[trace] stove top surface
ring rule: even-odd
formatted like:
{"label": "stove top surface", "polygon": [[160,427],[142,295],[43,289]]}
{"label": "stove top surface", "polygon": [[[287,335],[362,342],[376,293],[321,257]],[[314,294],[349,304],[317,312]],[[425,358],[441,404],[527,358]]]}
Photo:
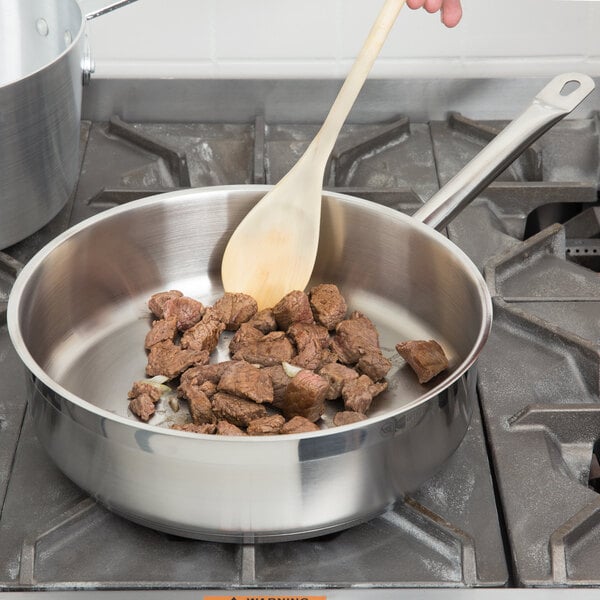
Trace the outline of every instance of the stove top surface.
{"label": "stove top surface", "polygon": [[[310,122],[272,122],[259,112],[249,121],[183,122],[126,119],[116,114],[107,119],[81,121],[80,182],[65,207],[48,226],[2,253],[0,260],[0,377],[4,390],[0,402],[0,590],[135,590],[238,589],[294,590],[299,588],[380,590],[403,588],[520,588],[600,585],[596,566],[600,552],[597,442],[600,437],[600,278],[600,206],[598,202],[600,136],[597,113],[559,123],[516,161],[448,226],[448,235],[483,272],[494,300],[494,328],[479,361],[479,401],[465,439],[441,472],[380,517],[348,530],[310,540],[269,544],[223,544],[177,538],[128,522],[96,503],[58,471],[38,443],[27,410],[25,375],[7,334],[5,305],[15,275],[37,250],[67,228],[112,206],[173,189],[216,185],[277,182],[301,154],[319,127]],[[327,188],[362,197],[411,214],[467,162],[507,120],[477,120],[454,112],[444,119],[416,120],[399,113],[381,122],[347,124],[333,152],[325,182]]]}

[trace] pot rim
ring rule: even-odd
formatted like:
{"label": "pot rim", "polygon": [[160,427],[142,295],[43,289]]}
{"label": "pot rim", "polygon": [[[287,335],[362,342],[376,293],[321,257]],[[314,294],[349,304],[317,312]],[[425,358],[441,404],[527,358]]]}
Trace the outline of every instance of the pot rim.
{"label": "pot rim", "polygon": [[[32,356],[21,334],[19,315],[21,300],[30,280],[47,256],[72,237],[98,223],[124,213],[136,211],[139,207],[162,203],[166,200],[200,194],[230,192],[266,192],[274,187],[270,185],[245,184],[193,188],[164,193],[139,199],[110,209],[84,220],[63,232],[37,252],[20,271],[9,295],[7,311],[7,325],[11,340],[20,358],[29,371],[47,387],[69,402],[93,414],[124,426],[172,436],[199,439],[215,439],[214,435],[179,431],[148,424],[115,414],[92,403],[69,391],[49,376]],[[489,335],[492,324],[492,300],[482,275],[465,253],[446,237],[431,227],[399,211],[350,195],[324,190],[322,194],[343,200],[382,214],[389,218],[395,218],[410,222],[411,226],[418,228],[425,235],[432,237],[460,259],[471,276],[477,288],[483,315],[476,341],[468,354],[452,374],[413,402],[383,414],[370,417],[357,423],[305,433],[289,434],[282,437],[289,440],[311,437],[326,437],[382,422],[408,412],[435,397],[462,377],[476,361]],[[241,437],[229,436],[226,440],[234,443],[257,443],[274,442],[283,438],[278,435]]]}
{"label": "pot rim", "polygon": [[[86,19],[81,8],[77,0],[70,0],[71,4],[75,6],[79,13],[79,28],[76,34],[72,38],[71,43],[61,52],[51,60],[47,62],[42,66],[18,78],[0,84],[0,90],[9,86],[18,84],[34,77],[58,63],[73,50],[76,45],[78,45],[84,33],[86,25]],[[83,70],[81,66],[79,70]],[[61,0],[62,2],[66,0]]]}

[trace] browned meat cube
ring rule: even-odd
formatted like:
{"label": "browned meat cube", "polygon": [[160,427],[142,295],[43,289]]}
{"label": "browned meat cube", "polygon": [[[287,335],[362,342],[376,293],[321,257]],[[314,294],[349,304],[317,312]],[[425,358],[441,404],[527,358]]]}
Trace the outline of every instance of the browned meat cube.
{"label": "browned meat cube", "polygon": [[359,375],[354,369],[338,363],[328,363],[319,370],[319,374],[328,381],[328,390],[326,396],[327,399],[332,400],[339,398],[342,392],[342,388],[345,382],[350,380],[357,379]]}
{"label": "browned meat cube", "polygon": [[271,379],[273,390],[273,406],[280,408],[283,404],[287,387],[291,379],[285,372],[282,366],[280,364],[262,368],[263,372],[267,373]]}
{"label": "browned meat cube", "polygon": [[234,361],[225,361],[220,363],[216,363],[204,364],[189,368],[181,375],[180,384],[182,385],[187,382],[200,386],[206,382],[210,382],[217,385],[223,373]]}
{"label": "browned meat cube", "polygon": [[289,293],[280,300],[272,309],[274,317],[280,330],[286,331],[292,323],[298,322],[307,323],[313,323],[314,319],[307,294],[301,291],[296,290]]}
{"label": "browned meat cube", "polygon": [[254,420],[248,425],[247,430],[248,435],[252,435],[256,436],[263,435],[277,435],[286,421],[282,415],[273,415]]}
{"label": "browned meat cube", "polygon": [[329,330],[334,330],[338,323],[342,321],[346,316],[347,308],[346,302],[336,285],[332,284],[321,284],[311,289],[309,295],[310,304],[315,320]]}
{"label": "browned meat cube", "polygon": [[183,296],[183,293],[177,290],[169,290],[171,291],[160,292],[156,294],[152,295],[148,302],[148,307],[153,314],[159,319],[163,319],[163,310],[165,303],[174,298],[181,297]]}
{"label": "browned meat cube", "polygon": [[294,323],[287,329],[287,334],[292,340],[296,346],[297,354],[293,359],[292,363],[303,368],[311,370],[315,370],[327,362],[331,362],[330,358],[331,354],[328,348],[330,340],[328,330],[323,326],[312,323]]}
{"label": "browned meat cube", "polygon": [[238,348],[233,357],[236,360],[245,360],[253,364],[258,364],[264,366],[269,366],[286,362],[290,362],[294,354],[294,349],[292,343],[286,336],[284,332],[276,331],[265,335],[259,339],[248,343]]}
{"label": "browned meat cube", "polygon": [[247,362],[243,361],[234,361],[223,373],[217,386],[217,390],[224,392],[259,403],[273,403],[273,387],[271,379],[267,373]]}
{"label": "browned meat cube", "polygon": [[190,423],[185,423],[187,424],[179,425],[175,424],[171,426],[171,429],[201,434],[214,434],[217,428],[215,423],[210,423],[198,424]]}
{"label": "browned meat cube", "polygon": [[295,375],[291,380],[286,391],[282,408],[284,416],[289,419],[295,416],[302,416],[313,422],[317,421],[321,416],[325,410],[324,403],[329,385],[327,380],[314,372],[307,370],[302,370]]}
{"label": "browned meat cube", "polygon": [[219,319],[212,309],[207,309],[201,321],[193,326],[184,333],[181,339],[181,347],[197,350],[205,350],[212,353],[217,346],[220,334],[224,331],[225,326]]}
{"label": "browned meat cube", "polygon": [[140,394],[140,395],[131,400],[129,404],[129,409],[143,421],[147,422],[155,412],[155,401],[147,394]]}
{"label": "browned meat cube", "polygon": [[344,401],[344,408],[348,411],[353,411],[366,414],[371,405],[373,398],[386,389],[388,386],[387,382],[374,383],[367,375],[360,375],[358,378],[347,382],[343,385],[342,392],[342,397]]}
{"label": "browned meat cube", "polygon": [[249,343],[256,341],[262,338],[264,335],[260,330],[256,328],[250,323],[243,323],[238,329],[232,338],[229,345],[229,350],[232,355]]}
{"label": "browned meat cube", "polygon": [[203,304],[198,301],[186,296],[169,299],[163,306],[163,318],[167,320],[174,318],[176,320],[178,331],[185,331],[190,328],[200,320],[204,314],[205,308]]}
{"label": "browned meat cube", "polygon": [[145,381],[136,381],[128,393],[128,398],[133,399],[143,394],[147,395],[151,398],[154,403],[158,402],[163,392],[157,386]]}
{"label": "browned meat cube", "polygon": [[390,360],[388,360],[379,350],[368,350],[365,354],[361,356],[356,366],[360,372],[368,376],[374,381],[378,381],[384,378],[390,370],[392,365]]}
{"label": "browned meat cube", "polygon": [[260,331],[264,334],[266,334],[277,329],[277,325],[272,309],[268,308],[269,309],[264,309],[256,313],[248,323]]}
{"label": "browned meat cube", "polygon": [[244,436],[248,435],[248,434],[235,425],[225,420],[221,420],[217,422],[216,431],[217,435],[240,436]]}
{"label": "browned meat cube", "polygon": [[239,427],[246,427],[253,420],[267,416],[267,412],[264,406],[249,400],[242,399],[223,392],[217,392],[212,399],[212,404],[213,412],[219,420],[223,419],[228,421]]}
{"label": "browned meat cube", "polygon": [[235,331],[244,323],[251,319],[256,313],[258,309],[257,303],[255,299],[249,295],[244,293],[232,293],[226,292],[213,306],[214,311],[225,325],[227,330],[231,331]]}
{"label": "browned meat cube", "polygon": [[209,355],[207,351],[198,351],[191,349],[184,350],[169,340],[166,340],[153,345],[148,356],[148,363],[146,367],[146,374],[149,376],[163,375],[171,379],[175,378],[192,365],[208,363]]}
{"label": "browned meat cube", "polygon": [[145,340],[145,348],[149,349],[156,343],[167,340],[175,341],[178,332],[176,319],[173,318],[169,319],[165,319],[155,320],[152,324],[151,329],[147,334]]}
{"label": "browned meat cube", "polygon": [[350,424],[358,422],[367,419],[366,415],[358,412],[350,411],[340,411],[334,415],[333,422],[335,426],[341,426]]}
{"label": "browned meat cube", "polygon": [[397,344],[396,349],[402,358],[404,358],[415,372],[421,384],[428,382],[436,375],[448,368],[448,360],[441,346],[434,340],[425,341],[423,340],[415,340]]}
{"label": "browned meat cube", "polygon": [[204,382],[197,387],[202,391],[210,398],[217,392],[217,384],[216,384],[211,381],[206,381]]}
{"label": "browned meat cube", "polygon": [[372,322],[366,316],[356,311],[351,314],[349,319],[341,321],[335,329],[336,333],[332,340],[331,346],[333,351],[338,355],[340,362],[350,365],[357,363],[361,356],[369,351],[376,350],[380,350],[378,333]]}
{"label": "browned meat cube", "polygon": [[216,419],[213,413],[210,399],[200,387],[188,381],[179,385],[178,391],[180,396],[187,400],[191,416],[194,424],[198,425],[206,423],[215,423]]}
{"label": "browned meat cube", "polygon": [[280,430],[280,434],[287,434],[302,433],[316,431],[320,430],[319,426],[305,418],[301,416],[295,416],[283,425]]}

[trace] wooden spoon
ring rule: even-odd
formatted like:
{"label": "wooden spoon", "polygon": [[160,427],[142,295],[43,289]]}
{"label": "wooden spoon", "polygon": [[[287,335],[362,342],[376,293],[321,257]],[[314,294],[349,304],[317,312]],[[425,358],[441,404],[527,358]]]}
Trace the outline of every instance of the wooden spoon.
{"label": "wooden spoon", "polygon": [[351,70],[338,94],[321,128],[303,155],[289,172],[251,210],[232,234],[223,256],[221,273],[225,291],[247,293],[256,299],[260,309],[274,306],[285,294],[295,290],[304,290],[313,271],[318,246],[323,178],[327,162],[340,131],[405,0],[386,0]]}

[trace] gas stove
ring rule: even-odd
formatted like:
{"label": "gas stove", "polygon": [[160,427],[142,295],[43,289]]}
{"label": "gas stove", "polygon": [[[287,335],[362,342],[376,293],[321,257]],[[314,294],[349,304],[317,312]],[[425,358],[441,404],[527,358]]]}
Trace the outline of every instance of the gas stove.
{"label": "gas stove", "polygon": [[[453,594],[498,591],[515,596],[526,590],[600,586],[600,307],[600,152],[599,101],[594,95],[577,114],[555,126],[517,160],[447,227],[447,234],[483,271],[494,301],[494,327],[479,361],[479,401],[463,443],[436,476],[381,516],[352,529],[309,540],[268,544],[229,544],[182,539],[132,524],[93,501],[55,467],[38,443],[27,410],[25,374],[8,338],[5,303],[18,270],[46,243],[72,225],[118,204],[179,188],[252,183],[275,183],[291,167],[315,134],[335,86],[332,82],[306,82],[308,103],[295,96],[301,82],[209,82],[109,81],[93,82],[84,97],[78,186],[62,211],[45,228],[0,253],[0,477],[0,592],[133,591],[251,597],[399,597],[432,597],[445,591]],[[407,93],[401,82],[371,82],[339,138],[326,173],[325,188],[361,197],[411,214],[487,143],[505,124],[506,97],[511,95],[510,114],[516,115],[544,83],[483,81],[469,83],[420,81]],[[499,88],[502,94],[486,104]]]}

